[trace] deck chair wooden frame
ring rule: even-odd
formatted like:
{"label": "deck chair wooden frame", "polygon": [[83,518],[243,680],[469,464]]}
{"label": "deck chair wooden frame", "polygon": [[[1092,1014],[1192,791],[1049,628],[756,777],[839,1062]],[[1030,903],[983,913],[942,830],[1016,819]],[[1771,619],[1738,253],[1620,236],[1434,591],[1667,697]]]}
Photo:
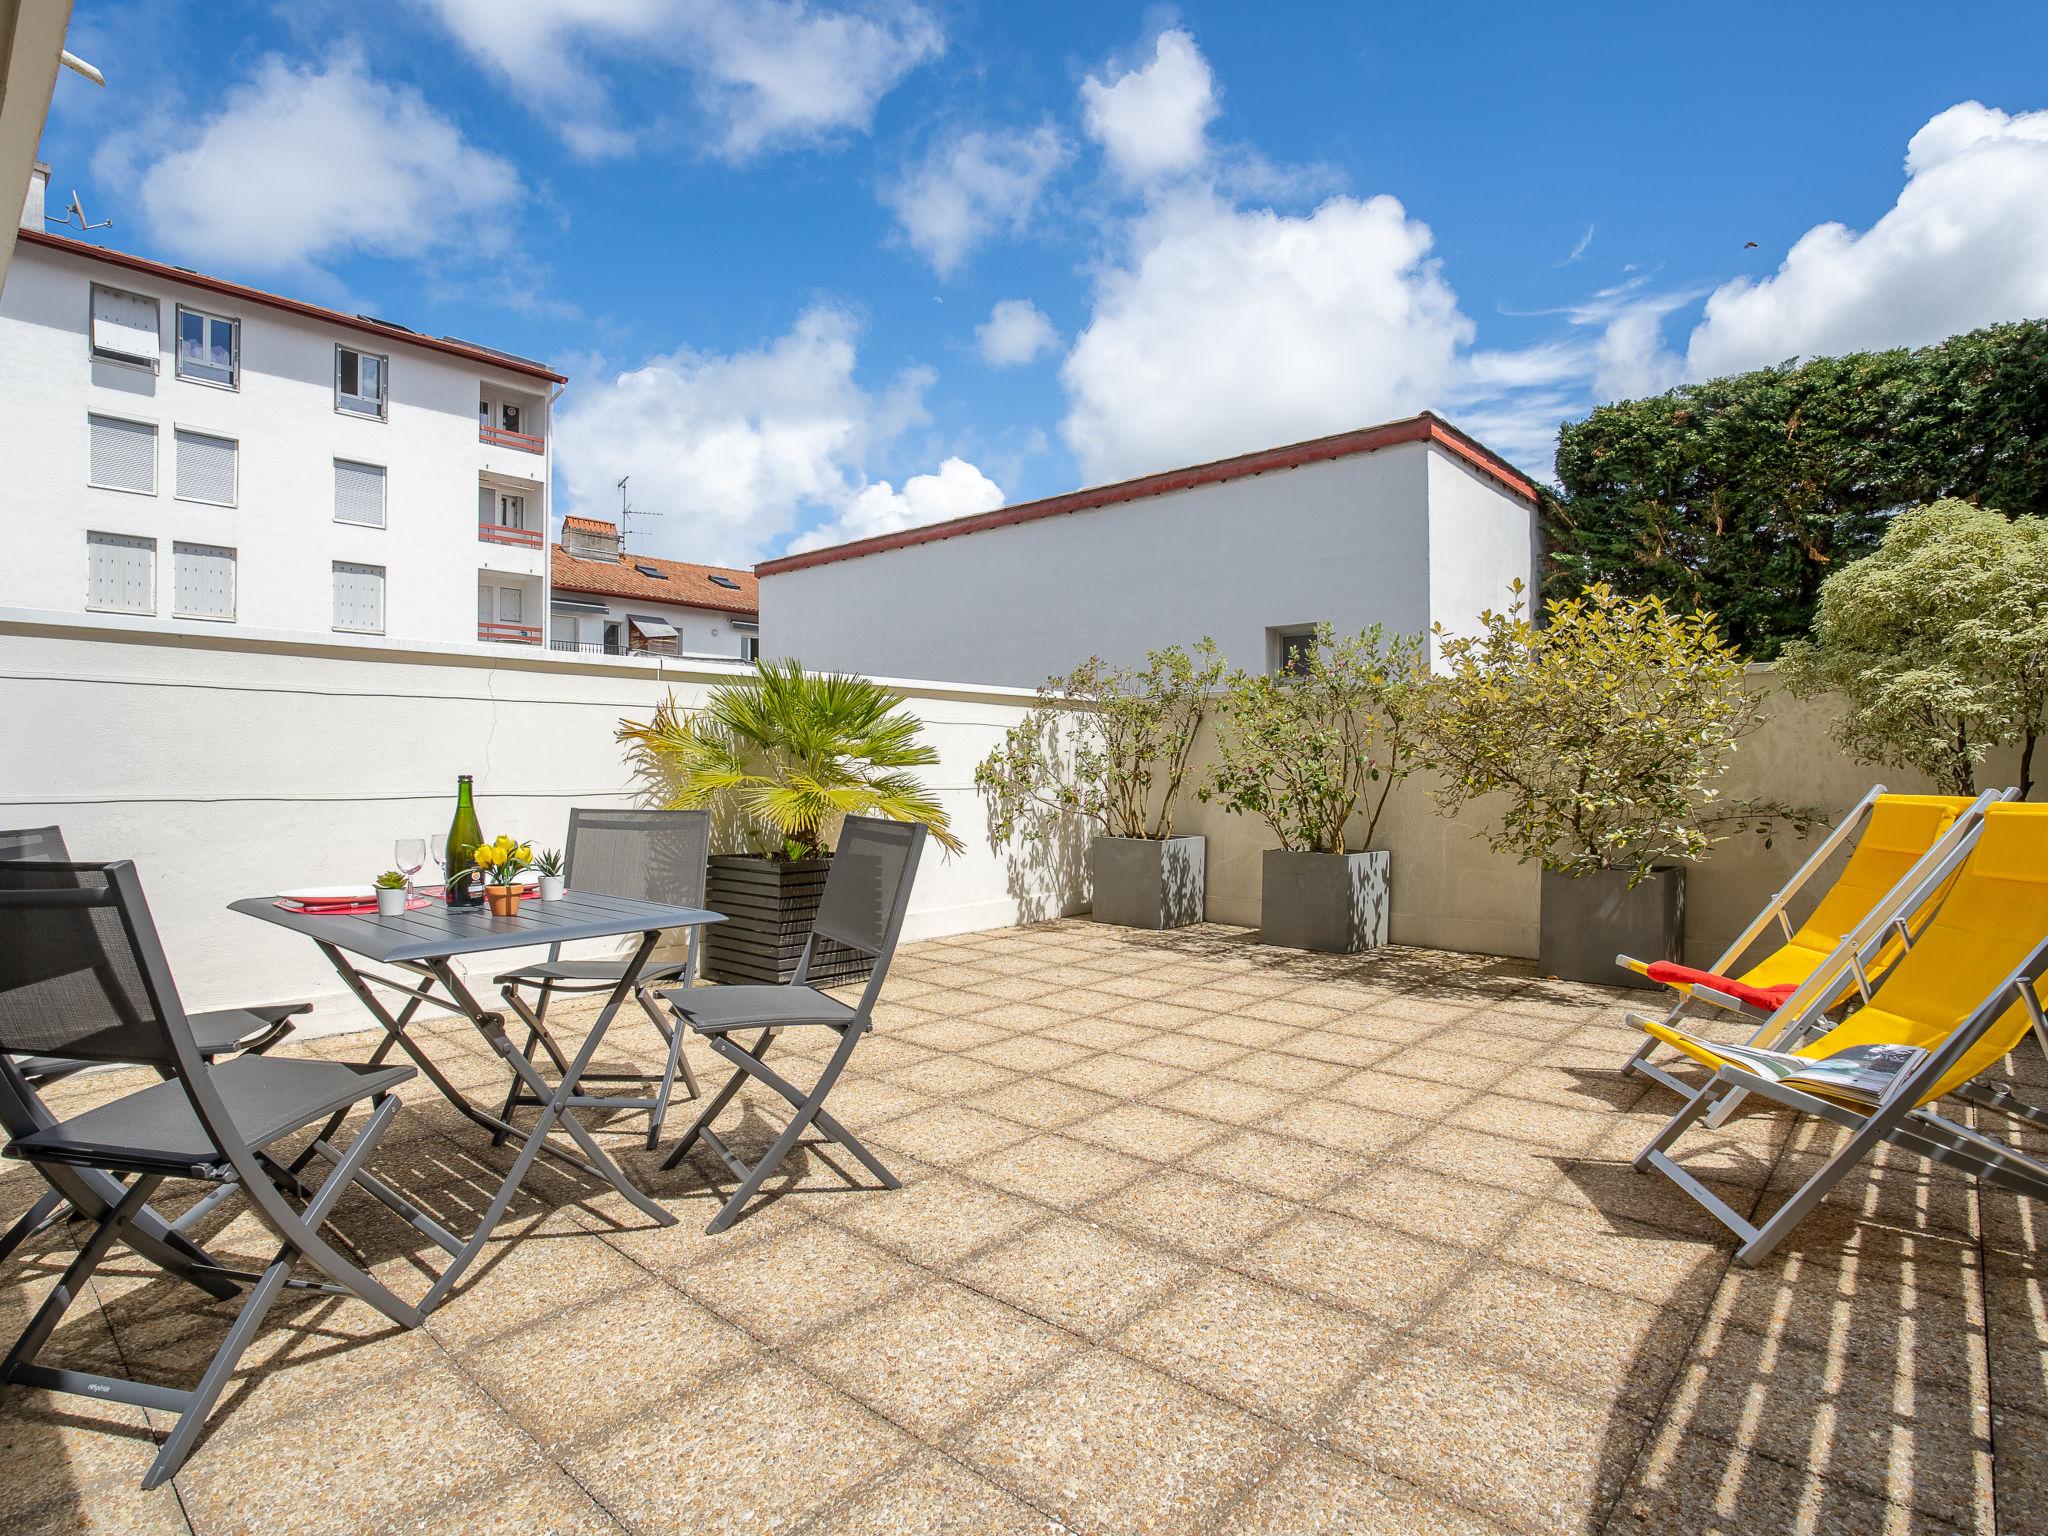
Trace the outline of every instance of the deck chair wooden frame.
{"label": "deck chair wooden frame", "polygon": [[[52,1049],[98,1061],[150,1065],[165,1075],[156,1085],[11,1140],[5,1155],[47,1168],[96,1220],[93,1230],[0,1365],[0,1386],[25,1385],[179,1415],[142,1481],[146,1490],[172,1477],[192,1451],[241,1356],[284,1289],[299,1288],[361,1299],[401,1326],[419,1326],[423,1315],[338,1250],[322,1231],[335,1203],[351,1187],[361,1188],[403,1215],[420,1213],[363,1166],[401,1107],[391,1090],[415,1075],[412,1068],[246,1057],[212,1067],[196,1046],[133,865],[0,860],[0,1051],[17,1056]],[[36,1363],[51,1335],[116,1243],[123,1243],[168,1272],[217,1294],[220,1283],[248,1293],[197,1385],[189,1390]],[[279,1242],[274,1258],[260,1272],[228,1269],[153,1230],[147,1202],[167,1178],[233,1186]],[[333,1167],[313,1193],[266,1150],[280,1138],[364,1102],[371,1112],[344,1149],[321,1135],[313,1146]],[[320,1272],[317,1280],[294,1276],[302,1261]]]}
{"label": "deck chair wooden frame", "polygon": [[[2030,1030],[2048,1040],[2041,995],[2048,968],[2048,936],[2030,954],[1996,986],[1957,1028],[1907,1075],[1880,1106],[1868,1108],[1835,1101],[1725,1063],[1697,1090],[1634,1161],[1637,1171],[1655,1170],[1668,1178],[1739,1238],[1736,1261],[1753,1266],[1769,1254],[1835,1187],[1866,1162],[1881,1141],[1891,1143],[2005,1189],[2036,1199],[2048,1199],[2048,1164],[1936,1112],[1932,1106],[1945,1093],[1965,1085],[1949,1081],[1987,1044],[2001,1056]],[[1788,1108],[1839,1124],[1853,1133],[1761,1226],[1750,1222],[1672,1158],[1669,1151],[1690,1126],[1707,1115],[1725,1096],[1737,1092],[1759,1095]]]}
{"label": "deck chair wooden frame", "polygon": [[[664,1161],[664,1169],[674,1169],[701,1138],[740,1181],[705,1229],[714,1235],[730,1227],[807,1130],[814,1127],[857,1159],[886,1189],[900,1188],[900,1180],[823,1107],[861,1039],[872,1029],[872,1015],[899,939],[927,829],[918,824],[849,816],[843,823],[819,909],[790,984],[783,986],[724,986],[670,990],[662,995],[680,1020],[736,1069]],[[713,1129],[713,1123],[749,1079],[763,1084],[791,1105],[793,1116],[760,1159],[749,1167]],[[763,1061],[783,1029],[809,1025],[836,1031],[839,1044],[808,1091],[797,1087]],[[817,941],[821,938],[874,957],[874,967],[857,1004],[847,1005],[806,984]],[[737,1042],[735,1033],[760,1030],[751,1046]]]}

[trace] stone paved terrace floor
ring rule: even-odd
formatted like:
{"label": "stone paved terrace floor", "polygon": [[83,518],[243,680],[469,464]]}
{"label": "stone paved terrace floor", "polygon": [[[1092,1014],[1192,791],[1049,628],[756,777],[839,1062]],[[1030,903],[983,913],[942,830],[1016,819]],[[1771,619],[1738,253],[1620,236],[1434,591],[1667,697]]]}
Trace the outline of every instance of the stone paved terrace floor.
{"label": "stone paved terrace floor", "polygon": [[[1525,964],[1403,949],[1350,960],[1262,950],[1234,929],[1147,936],[1076,921],[909,946],[834,1108],[902,1173],[904,1190],[849,1192],[818,1153],[781,1182],[799,1186],[716,1239],[702,1234],[723,1175],[706,1161],[663,1175],[623,1120],[613,1141],[626,1164],[683,1222],[662,1230],[566,1176],[539,1175],[495,1249],[422,1332],[398,1332],[360,1303],[297,1294],[274,1313],[208,1437],[173,1484],[148,1495],[136,1486],[163,1424],[121,1407],[15,1389],[0,1397],[0,1529],[197,1531],[1210,1532],[2022,1532],[2048,1530],[2048,1304],[2041,1211],[1902,1157],[1832,1201],[1759,1271],[1730,1269],[1731,1242],[1670,1187],[1627,1166],[1671,1102],[1617,1072],[1633,1043],[1620,993],[1541,982]],[[118,1262],[56,1336],[60,1358],[192,1381],[227,1316],[132,1262]],[[504,1161],[418,1083],[373,1165],[465,1230]],[[1811,1164],[1826,1138],[1759,1114],[1691,1142],[1689,1158],[1741,1206],[1777,1199]],[[438,1251],[353,1194],[339,1224],[381,1275],[416,1296]],[[11,1338],[78,1238],[51,1232],[0,1271],[0,1320]],[[465,1024],[435,1026],[434,1048],[463,1083],[496,1092],[500,1070]],[[270,1251],[247,1217],[223,1210],[198,1234],[214,1248],[262,1260]],[[0,1170],[0,1220],[11,1220],[38,1189],[30,1171]],[[125,1086],[106,1074],[60,1086],[60,1113]],[[615,1034],[608,1054],[654,1059],[645,1024]],[[737,1139],[744,1153],[768,1132],[756,1104]],[[360,1056],[360,1034],[298,1048]],[[2040,1088],[2041,1060],[2013,1066]]]}

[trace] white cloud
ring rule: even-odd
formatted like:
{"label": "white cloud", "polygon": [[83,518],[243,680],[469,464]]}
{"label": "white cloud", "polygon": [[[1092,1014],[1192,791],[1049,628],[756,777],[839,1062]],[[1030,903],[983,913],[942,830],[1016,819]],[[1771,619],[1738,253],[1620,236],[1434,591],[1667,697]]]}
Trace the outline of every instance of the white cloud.
{"label": "white cloud", "polygon": [[1894,206],[1860,235],[1839,223],[1819,224],[1796,241],[1773,277],[1736,280],[1714,291],[1686,349],[1686,372],[1697,379],[1776,363],[1790,357],[1929,343],[1984,324],[2048,314],[2048,110],[2011,115],[1971,100],[1934,116],[1910,141],[1905,162],[1907,180]]}
{"label": "white cloud", "polygon": [[1136,474],[1405,416],[1430,405],[1456,382],[1458,357],[1475,332],[1428,253],[1433,236],[1392,197],[1332,198],[1306,217],[1233,207],[1207,192],[1164,200],[1132,225],[1128,257],[1099,276],[1092,315],[1061,370],[1070,405],[1061,430],[1090,480]]}
{"label": "white cloud", "polygon": [[928,369],[908,368],[884,389],[870,390],[857,379],[859,322],[845,309],[820,304],[804,312],[786,333],[752,350],[721,354],[682,349],[604,378],[597,366],[582,371],[560,414],[556,440],[566,513],[606,517],[616,514],[616,479],[630,473],[634,506],[660,516],[636,527],[635,534],[662,553],[699,562],[744,565],[774,553],[791,533],[824,519],[836,526],[880,525],[898,504],[909,510],[949,506],[968,484],[960,469],[910,479],[901,493],[869,482],[863,465],[926,417],[922,400],[934,377]]}
{"label": "white cloud", "polygon": [[975,330],[981,356],[992,368],[1026,366],[1043,353],[1058,347],[1059,335],[1049,318],[1027,299],[999,300],[992,308],[989,319]]}
{"label": "white cloud", "polygon": [[1214,80],[1206,60],[1187,31],[1174,29],[1159,34],[1152,59],[1140,68],[1115,74],[1106,82],[1091,74],[1081,85],[1084,120],[1089,136],[1102,145],[1112,168],[1128,182],[1141,183],[1199,168],[1209,157],[1206,127],[1219,111]]}
{"label": "white cloud", "polygon": [[[460,43],[519,87],[531,105],[550,116],[572,152],[595,158],[632,149],[641,134],[620,120],[659,121],[678,73],[687,77],[716,134],[715,152],[736,160],[773,148],[826,141],[846,131],[868,131],[876,104],[911,70],[944,52],[943,30],[921,5],[831,7],[800,0],[432,0],[444,23]],[[644,102],[636,102],[638,76],[650,70],[656,79]]]}
{"label": "white cloud", "polygon": [[895,214],[907,241],[929,261],[941,279],[953,276],[977,247],[998,234],[1021,234],[1026,228],[1048,180],[1067,158],[1069,148],[1057,130],[1046,123],[1028,131],[963,131],[933,146],[924,159],[884,193],[884,200]]}
{"label": "white cloud", "polygon": [[908,477],[899,493],[886,481],[871,483],[854,496],[843,515],[792,540],[788,550],[793,553],[869,537],[994,509],[1005,502],[1001,488],[972,464],[957,457],[947,457],[936,473]]}
{"label": "white cloud", "polygon": [[195,262],[244,270],[302,270],[351,253],[411,259],[445,251],[491,251],[490,231],[525,194],[512,164],[472,144],[411,87],[380,82],[369,74],[360,55],[344,49],[323,63],[293,66],[274,56],[260,60],[249,79],[227,91],[220,112],[165,144],[156,125],[109,141],[96,163],[102,175],[135,188],[156,242]]}

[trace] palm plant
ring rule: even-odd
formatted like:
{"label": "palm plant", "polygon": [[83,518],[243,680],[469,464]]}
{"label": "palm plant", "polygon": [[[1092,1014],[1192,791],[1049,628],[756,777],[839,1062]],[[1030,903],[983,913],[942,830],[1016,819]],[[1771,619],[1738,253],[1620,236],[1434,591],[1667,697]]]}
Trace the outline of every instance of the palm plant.
{"label": "palm plant", "polygon": [[840,815],[859,814],[922,823],[951,853],[964,850],[944,810],[916,776],[904,770],[937,764],[938,752],[920,740],[921,722],[901,708],[903,696],[860,676],[808,672],[794,659],[758,662],[754,677],[714,688],[700,709],[686,712],[671,693],[648,722],[621,721],[617,736],[653,798],[670,809],[706,809],[766,856],[795,860],[824,856],[831,827]]}

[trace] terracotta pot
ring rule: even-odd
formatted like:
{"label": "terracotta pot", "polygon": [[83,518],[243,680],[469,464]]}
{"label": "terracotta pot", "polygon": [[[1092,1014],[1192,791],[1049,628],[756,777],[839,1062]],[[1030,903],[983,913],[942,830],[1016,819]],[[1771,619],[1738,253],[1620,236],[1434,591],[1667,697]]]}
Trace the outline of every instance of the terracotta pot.
{"label": "terracotta pot", "polygon": [[492,916],[508,917],[517,915],[523,893],[521,887],[514,885],[491,885],[485,887],[485,894]]}

